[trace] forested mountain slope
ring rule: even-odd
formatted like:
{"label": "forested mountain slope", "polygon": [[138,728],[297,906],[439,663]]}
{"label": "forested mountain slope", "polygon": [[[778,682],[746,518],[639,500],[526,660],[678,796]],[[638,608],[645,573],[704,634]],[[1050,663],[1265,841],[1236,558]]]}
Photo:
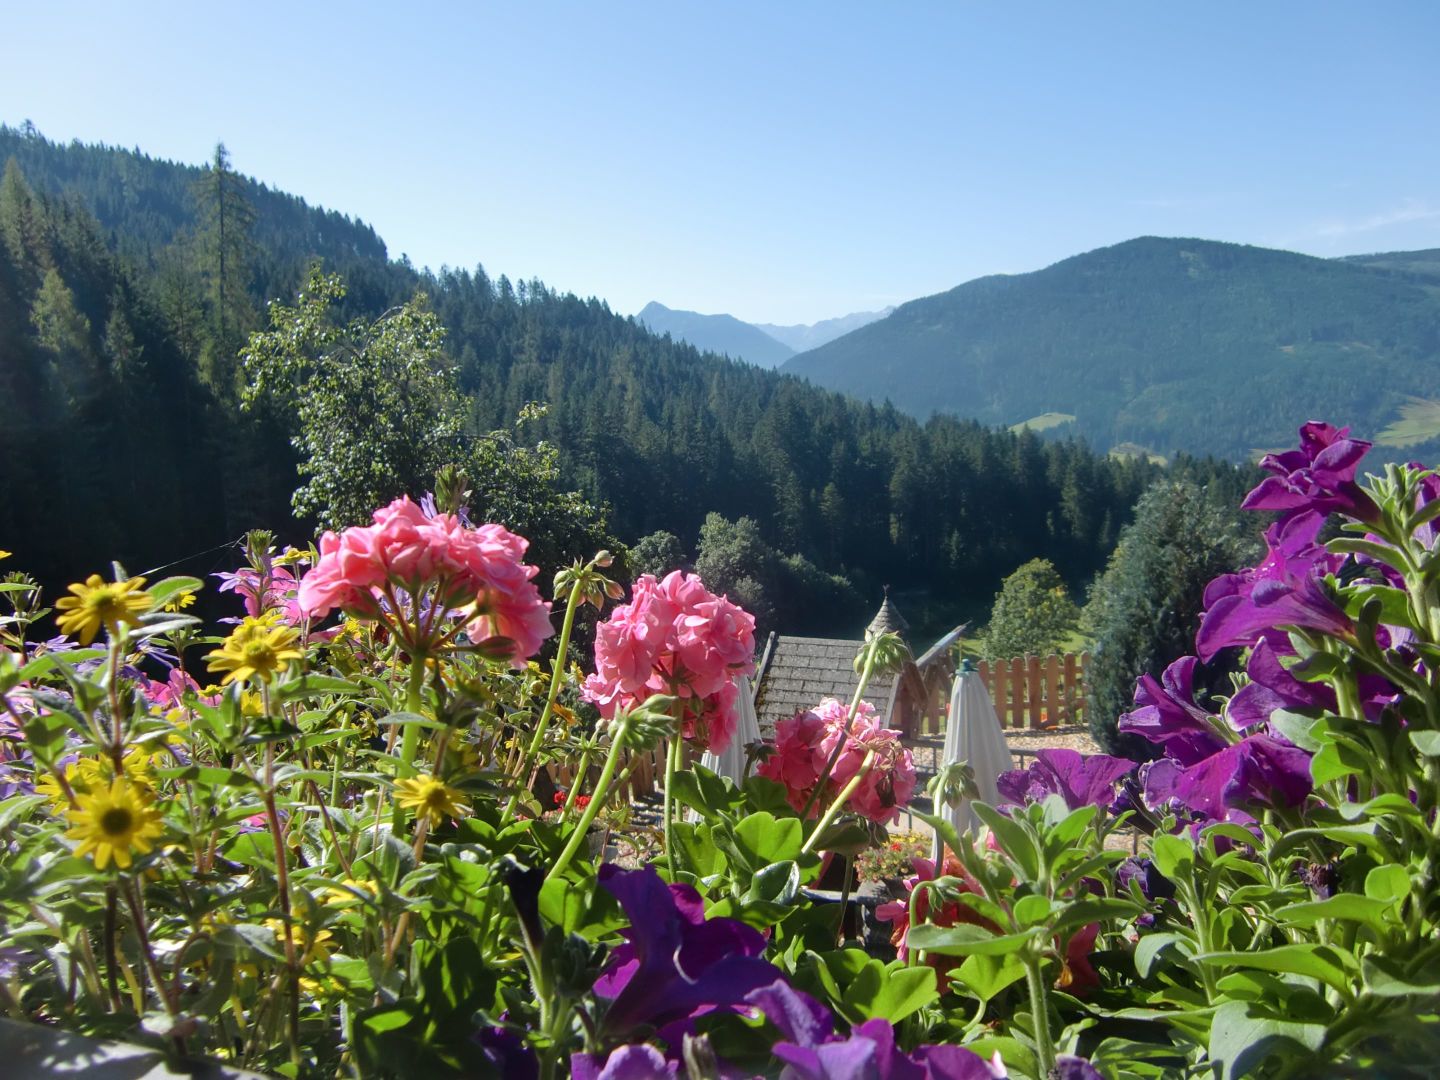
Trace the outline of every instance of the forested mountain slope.
{"label": "forested mountain slope", "polygon": [[[1180,450],[1244,459],[1260,449],[1287,445],[1297,425],[1310,417],[1342,418],[1368,439],[1380,436],[1400,419],[1405,406],[1440,397],[1440,303],[1424,252],[1345,261],[1211,241],[1146,237],[1070,258],[1035,273],[983,278],[901,306],[891,316],[787,362],[783,370],[847,393],[893,404],[916,416],[945,411],[991,424],[1017,424],[1046,413],[1075,417],[1069,429],[1103,448],[1132,442],[1162,453]],[[1408,452],[1440,450],[1439,428]]]}
{"label": "forested mountain slope", "polygon": [[[241,413],[236,406],[234,354],[246,331],[260,327],[269,292],[303,279],[306,264],[317,256],[350,280],[349,312],[376,315],[421,289],[443,322],[476,435],[510,425],[526,401],[546,401],[552,407],[535,432],[560,447],[564,480],[611,507],[610,529],[627,542],[661,527],[692,543],[707,511],[757,518],[769,542],[819,571],[848,575],[869,603],[881,584],[928,587],[958,609],[985,605],[1004,574],[1035,555],[1049,556],[1077,586],[1099,568],[1155,467],[1100,458],[1076,442],[1047,442],[945,417],[923,422],[656,336],[602,303],[473,270],[430,275],[387,260],[378,238],[364,225],[268,190],[216,162],[201,171],[123,151],[58,144],[0,129],[0,150],[12,158],[0,196],[0,368],[5,497],[0,545],[53,582],[92,572],[119,555],[133,572],[187,555],[263,524],[303,541],[311,526],[287,520],[288,495],[297,483],[288,439],[263,414]],[[814,609],[782,613],[784,627],[847,626],[867,612]],[[1181,465],[1217,483],[1240,483],[1230,470],[1211,465]]]}

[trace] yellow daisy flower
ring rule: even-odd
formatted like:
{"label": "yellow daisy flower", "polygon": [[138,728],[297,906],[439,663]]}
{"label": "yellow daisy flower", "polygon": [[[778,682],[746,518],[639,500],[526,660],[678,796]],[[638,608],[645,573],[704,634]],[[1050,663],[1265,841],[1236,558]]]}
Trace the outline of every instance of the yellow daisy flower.
{"label": "yellow daisy flower", "polygon": [[[291,924],[297,956],[297,960],[301,966],[307,966],[313,963],[328,961],[334,947],[333,936],[329,930],[322,930],[312,934],[304,923],[296,921]],[[275,934],[277,943],[283,946],[285,939],[285,924],[281,918],[268,918],[263,924]]]}
{"label": "yellow daisy flower", "polygon": [[8,558],[12,555],[12,552],[0,550],[0,560]]}
{"label": "yellow daisy flower", "polygon": [[[83,757],[66,765],[64,772],[66,782],[77,796],[108,787],[115,778],[113,763],[108,757]],[[147,795],[156,784],[150,770],[152,759],[143,749],[134,748],[122,758],[123,777]],[[57,804],[68,804],[65,795],[53,773],[46,772],[35,781],[37,791],[46,795]]]}
{"label": "yellow daisy flower", "polygon": [[159,813],[153,809],[143,789],[122,778],[112,781],[108,787],[77,795],[79,807],[66,812],[72,826],[66,837],[80,841],[75,853],[79,858],[93,853],[96,868],[104,870],[112,860],[121,870],[130,868],[134,852],[148,853],[163,832],[163,824]]}
{"label": "yellow daisy flower", "polygon": [[163,610],[168,613],[177,613],[189,607],[193,606],[197,599],[193,592],[182,592],[165,603]]}
{"label": "yellow daisy flower", "polygon": [[362,895],[374,898],[377,894],[377,888],[372,881],[347,878],[338,885],[325,888],[321,894],[322,903],[334,907],[343,907],[363,902]]}
{"label": "yellow daisy flower", "polygon": [[62,633],[75,637],[82,646],[90,644],[103,626],[112,635],[117,633],[121,623],[133,623],[151,608],[151,599],[142,589],[146,579],[142,577],[114,583],[104,581],[100,575],[93,574],[82,584],[72,584],[67,588],[75,595],[59,598],[55,607],[66,614],[57,615],[57,624]]}
{"label": "yellow daisy flower", "polygon": [[207,654],[209,671],[226,672],[221,685],[236,681],[266,681],[287,668],[290,661],[304,658],[303,650],[296,647],[300,634],[294,627],[276,625],[267,618],[246,617],[219,649]]}
{"label": "yellow daisy flower", "polygon": [[466,811],[458,801],[464,798],[462,793],[433,776],[427,776],[398,781],[396,785],[396,800],[399,805],[413,811],[417,817],[423,815],[428,818],[431,826],[437,826],[448,818],[460,816]]}

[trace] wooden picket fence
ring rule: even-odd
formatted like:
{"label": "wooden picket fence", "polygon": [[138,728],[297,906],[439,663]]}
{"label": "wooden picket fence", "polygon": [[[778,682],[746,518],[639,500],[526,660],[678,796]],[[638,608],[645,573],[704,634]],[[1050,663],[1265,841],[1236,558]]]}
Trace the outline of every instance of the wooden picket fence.
{"label": "wooden picket fence", "polygon": [[1031,656],[997,661],[980,661],[978,670],[989,692],[1002,727],[1037,729],[1084,723],[1086,706],[1085,675],[1089,659],[1088,653],[1047,656],[1043,658]]}
{"label": "wooden picket fence", "polygon": [[[665,771],[665,752],[663,742],[659,748],[638,755],[628,751],[624,752],[617,767],[615,793],[624,796],[624,801],[633,801],[637,798],[652,796],[663,787],[663,779]],[[559,787],[567,788],[574,780],[573,770],[569,765],[556,763],[550,767],[552,779]],[[599,765],[598,761],[592,770],[592,778]]]}

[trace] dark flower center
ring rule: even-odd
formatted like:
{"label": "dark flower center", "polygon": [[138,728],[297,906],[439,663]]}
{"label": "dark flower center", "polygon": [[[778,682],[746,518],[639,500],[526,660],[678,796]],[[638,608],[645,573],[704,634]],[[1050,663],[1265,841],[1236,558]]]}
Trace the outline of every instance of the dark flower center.
{"label": "dark flower center", "polygon": [[122,807],[112,807],[103,814],[100,820],[100,824],[102,831],[111,836],[127,833],[131,830],[133,823],[133,815],[129,809]]}

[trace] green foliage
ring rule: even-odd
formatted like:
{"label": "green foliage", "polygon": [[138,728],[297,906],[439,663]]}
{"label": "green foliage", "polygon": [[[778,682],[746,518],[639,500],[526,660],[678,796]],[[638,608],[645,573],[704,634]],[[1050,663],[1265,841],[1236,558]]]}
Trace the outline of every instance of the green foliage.
{"label": "green foliage", "polygon": [[[992,424],[1015,424],[1048,414],[1074,414],[1074,431],[1104,449],[1131,442],[1166,454],[1178,450],[1246,460],[1257,450],[1287,445],[1299,424],[1309,417],[1345,416],[1360,437],[1373,438],[1395,420],[1409,396],[1429,398],[1440,379],[1440,297],[1434,289],[1435,253],[1420,252],[1345,261],[1204,240],[1145,237],[1078,255],[1033,273],[986,277],[901,306],[889,317],[787,362],[784,370],[874,401],[889,401],[919,417],[940,409]],[[1440,449],[1433,435],[1421,446],[1393,456],[1402,462]]]}
{"label": "green foliage", "polygon": [[712,511],[706,518],[698,538],[695,571],[712,589],[725,594],[755,615],[760,631],[774,629],[778,612],[786,612],[786,626],[800,632],[823,631],[838,611],[855,618],[864,612],[865,603],[853,585],[842,576],[825,573],[801,554],[784,555],[774,550],[764,539],[756,522],[747,516],[733,522]]}
{"label": "green foliage", "polygon": [[1024,564],[1006,578],[996,597],[984,638],[984,654],[989,659],[1004,659],[1029,655],[1043,656],[1054,652],[1079,623],[1080,611],[1071,598],[1063,580],[1052,563],[1044,559],[1034,559]]}
{"label": "green foliage", "polygon": [[[1132,709],[1135,680],[1143,672],[1157,677],[1169,663],[1192,652],[1205,586],[1215,577],[1246,565],[1259,549],[1254,518],[1243,519],[1210,492],[1185,479],[1156,484],[1137,503],[1134,522],[1122,531],[1120,541],[1104,572],[1092,587],[1083,615],[1084,630],[1095,641],[1088,670],[1088,708],[1092,733],[1107,752],[1145,756],[1145,744],[1123,738],[1114,728],[1120,714]],[[1207,689],[1220,690],[1218,680]]]}
{"label": "green foliage", "polygon": [[633,575],[649,574],[660,578],[688,562],[688,558],[680,539],[673,534],[663,529],[639,538],[629,549],[627,561]]}
{"label": "green foliage", "polygon": [[365,522],[373,510],[400,495],[419,493],[429,487],[438,469],[459,457],[462,410],[442,348],[443,330],[421,296],[374,322],[359,318],[342,325],[331,318],[331,309],[345,294],[340,277],[315,271],[294,307],[276,304],[270,310],[271,329],[253,335],[241,358],[245,382],[241,397],[246,407],[269,403],[292,423],[303,483],[293,495],[295,510],[330,530]]}

